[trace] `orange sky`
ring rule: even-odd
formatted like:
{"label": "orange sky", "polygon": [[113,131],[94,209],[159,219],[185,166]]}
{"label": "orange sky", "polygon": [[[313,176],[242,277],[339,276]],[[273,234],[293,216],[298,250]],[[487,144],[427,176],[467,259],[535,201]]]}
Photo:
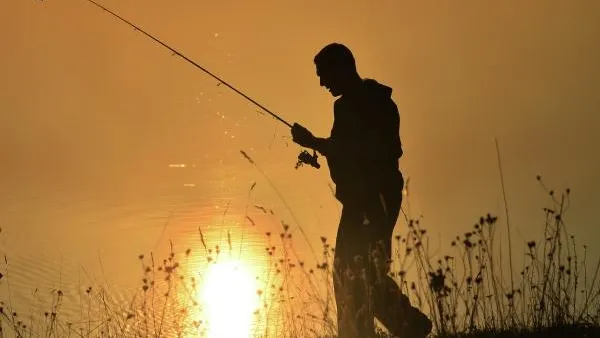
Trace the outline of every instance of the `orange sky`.
{"label": "orange sky", "polygon": [[[405,153],[400,166],[411,182],[411,211],[425,216],[425,226],[448,242],[451,235],[467,231],[480,215],[489,211],[502,216],[503,208],[493,137],[500,141],[509,206],[517,241],[539,238],[547,199],[534,178],[540,173],[552,188],[573,190],[569,229],[591,245],[598,236],[600,223],[596,212],[600,199],[600,158],[595,147],[600,144],[600,7],[599,1],[322,1],[105,1],[101,2],[178,49],[291,122],[298,121],[320,135],[327,135],[332,123],[332,99],[319,85],[311,59],[320,48],[332,41],[344,42],[353,50],[361,76],[374,78],[394,88],[393,96],[401,110],[401,132]],[[198,180],[221,180],[233,196],[245,196],[248,180],[238,184],[229,170],[245,173],[265,186],[261,199],[266,204],[281,205],[258,173],[241,158],[239,150],[247,150],[285,196],[311,236],[334,235],[339,207],[329,193],[327,170],[292,169],[299,149],[282,138],[290,132],[268,117],[261,116],[246,101],[148,39],[82,0],[8,0],[0,2],[0,75],[0,191],[7,200],[25,190],[41,194],[59,189],[65,194],[102,190],[106,199],[126,199],[130,192],[156,183],[168,163],[197,163],[202,169]],[[224,192],[202,187],[207,199]]]}

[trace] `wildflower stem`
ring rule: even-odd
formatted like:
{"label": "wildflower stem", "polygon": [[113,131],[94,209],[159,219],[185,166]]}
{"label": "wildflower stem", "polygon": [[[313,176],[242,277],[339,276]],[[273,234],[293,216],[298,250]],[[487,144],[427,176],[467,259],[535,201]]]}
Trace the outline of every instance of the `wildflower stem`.
{"label": "wildflower stem", "polygon": [[[499,171],[504,203],[506,220],[507,225],[508,243],[509,257],[509,267],[510,273],[511,287],[510,294],[514,293],[515,288],[514,287],[513,268],[512,261],[512,253],[511,236],[509,216],[507,201],[506,192],[504,181],[503,172],[501,162],[500,150],[499,145],[497,138],[495,138],[496,154],[497,154],[498,166]],[[514,320],[513,307],[510,308],[510,314],[513,327],[515,325]]]}

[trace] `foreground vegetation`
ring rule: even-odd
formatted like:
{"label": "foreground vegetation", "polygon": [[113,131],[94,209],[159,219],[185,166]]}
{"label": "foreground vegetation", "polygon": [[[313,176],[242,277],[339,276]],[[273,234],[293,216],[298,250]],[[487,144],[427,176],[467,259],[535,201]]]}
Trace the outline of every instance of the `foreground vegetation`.
{"label": "foreground vegetation", "polygon": [[[550,197],[550,205],[544,209],[545,225],[541,240],[521,243],[502,255],[498,246],[498,218],[489,214],[479,218],[476,223],[450,242],[450,252],[442,256],[430,254],[427,228],[423,227],[422,220],[406,218],[405,234],[395,236],[394,259],[388,263],[375,254],[372,262],[384,273],[390,273],[414,305],[426,313],[434,323],[433,337],[587,337],[600,336],[600,283],[598,279],[600,260],[590,265],[586,253],[587,246],[578,246],[573,235],[566,230],[565,217],[569,202],[570,190],[557,194],[545,187],[542,180],[537,178]],[[152,252],[138,256],[141,272],[138,290],[128,304],[117,301],[109,287],[84,287],[80,290],[53,290],[53,300],[44,308],[33,309],[28,313],[19,313],[11,307],[10,299],[0,299],[0,336],[35,337],[182,337],[205,336],[210,328],[203,315],[205,306],[198,297],[203,277],[193,265],[201,264],[206,267],[237,255],[233,253],[231,240],[227,240],[229,250],[208,246],[201,229],[198,229],[198,246],[177,252],[171,242],[170,253],[163,259],[157,259]],[[314,266],[305,263],[294,247],[295,239],[288,225],[281,221],[281,233],[265,233],[265,247],[263,253],[268,268],[258,279],[260,287],[255,291],[260,303],[254,314],[253,337],[334,337],[336,330],[336,313],[333,295],[333,248],[327,238],[321,237],[322,250]],[[82,310],[80,319],[68,318],[62,311],[65,294],[78,295]],[[517,250],[524,250],[525,260],[521,269],[507,269],[506,262]],[[0,287],[6,287],[10,298],[8,263],[5,256],[6,269],[0,274]],[[271,211],[262,209],[267,214],[276,217]],[[233,308],[239,304],[225,304]],[[378,334],[385,338],[385,331]]]}

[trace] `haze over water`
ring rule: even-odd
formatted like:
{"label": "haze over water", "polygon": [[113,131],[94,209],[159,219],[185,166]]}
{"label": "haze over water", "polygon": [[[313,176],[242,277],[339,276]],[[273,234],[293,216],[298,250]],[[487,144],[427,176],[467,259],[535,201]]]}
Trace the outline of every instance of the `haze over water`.
{"label": "haze over water", "polygon": [[[148,39],[84,1],[7,1],[0,2],[0,38],[5,47],[0,55],[0,253],[8,257],[12,292],[23,300],[36,287],[49,289],[104,280],[124,291],[136,287],[141,275],[137,255],[152,251],[166,255],[170,238],[178,249],[199,250],[198,226],[213,245],[224,239],[222,223],[231,230],[234,241],[241,237],[240,226],[247,230],[243,245],[263,250],[265,231],[280,232],[280,219],[291,225],[302,253],[311,257],[297,226],[301,226],[316,248],[320,245],[319,235],[334,239],[340,208],[330,191],[327,169],[293,168],[300,149],[289,141],[289,130],[234,93]],[[328,135],[332,120],[332,98],[318,83],[311,58],[325,44],[335,41],[346,43],[356,55],[359,73],[391,86],[401,113],[401,133],[405,154],[400,166],[410,181],[410,212],[415,216],[424,214],[423,225],[444,248],[455,235],[469,230],[480,215],[490,212],[505,220],[494,141],[499,140],[515,247],[541,236],[547,197],[534,178],[539,174],[554,190],[572,189],[567,225],[580,244],[589,244],[588,256],[597,258],[600,252],[594,245],[600,223],[597,215],[600,163],[597,148],[600,142],[600,4],[596,1],[461,2],[403,1],[202,2],[198,1],[110,1],[101,2],[233,84],[290,122],[300,122],[320,136]],[[273,210],[276,216],[267,218],[254,204]],[[252,166],[239,152],[245,150],[259,166]],[[256,227],[243,217],[246,213],[256,221]],[[399,222],[398,230],[405,231],[404,222]]]}

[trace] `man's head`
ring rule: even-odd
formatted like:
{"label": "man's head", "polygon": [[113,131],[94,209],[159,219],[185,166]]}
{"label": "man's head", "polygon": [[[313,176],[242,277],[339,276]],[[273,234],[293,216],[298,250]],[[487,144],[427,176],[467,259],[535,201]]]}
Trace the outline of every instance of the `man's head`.
{"label": "man's head", "polygon": [[320,79],[320,85],[326,87],[334,97],[341,95],[347,90],[348,86],[352,85],[359,77],[356,69],[355,60],[350,50],[342,44],[338,43],[331,43],[323,48],[314,58],[314,62],[316,66],[317,74]]}

